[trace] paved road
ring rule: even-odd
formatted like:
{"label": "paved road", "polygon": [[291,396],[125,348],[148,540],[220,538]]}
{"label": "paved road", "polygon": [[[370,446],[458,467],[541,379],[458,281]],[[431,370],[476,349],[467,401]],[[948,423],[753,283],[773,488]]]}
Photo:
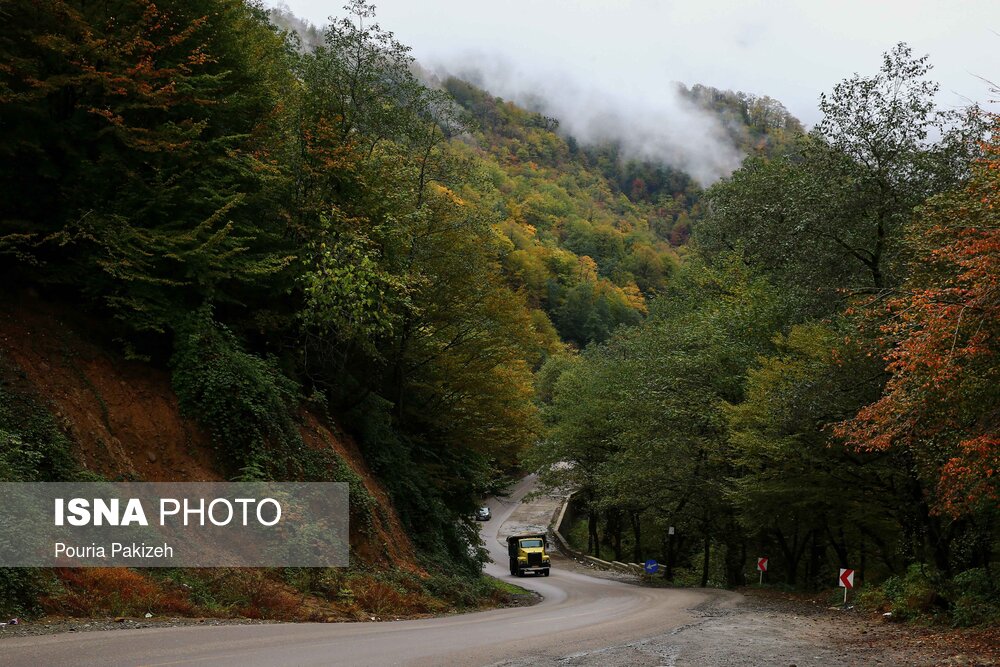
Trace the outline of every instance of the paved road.
{"label": "paved road", "polygon": [[[718,602],[729,605],[737,595],[718,591],[643,588],[553,567],[550,577],[516,579],[517,583],[542,593],[544,601],[532,607],[495,610],[448,617],[383,623],[305,624],[161,628],[94,632],[8,639],[0,645],[0,664],[7,666],[79,665],[128,666],[228,665],[242,667],[278,665],[375,665],[486,665],[533,656],[556,657],[662,634],[691,620],[688,609]],[[490,575],[509,578],[505,549],[496,538],[512,529],[546,521],[555,502],[550,500],[523,505],[518,501],[531,489],[534,480],[526,477],[509,499],[491,501],[492,521],[482,524],[483,535],[495,562],[485,566]]]}

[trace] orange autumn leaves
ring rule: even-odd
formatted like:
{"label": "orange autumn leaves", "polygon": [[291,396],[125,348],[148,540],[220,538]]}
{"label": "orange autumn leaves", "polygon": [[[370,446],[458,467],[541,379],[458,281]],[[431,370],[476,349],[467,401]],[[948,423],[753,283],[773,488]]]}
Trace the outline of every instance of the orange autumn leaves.
{"label": "orange autumn leaves", "polygon": [[910,240],[915,252],[915,274],[903,288],[879,307],[889,378],[882,397],[836,428],[838,433],[857,449],[874,450],[903,447],[911,453],[920,474],[936,478],[937,493],[933,503],[937,510],[957,517],[980,506],[1000,503],[1000,364],[997,357],[1000,347],[1000,128],[1000,117],[994,117],[993,133],[965,188],[931,199],[920,212],[921,223]]}

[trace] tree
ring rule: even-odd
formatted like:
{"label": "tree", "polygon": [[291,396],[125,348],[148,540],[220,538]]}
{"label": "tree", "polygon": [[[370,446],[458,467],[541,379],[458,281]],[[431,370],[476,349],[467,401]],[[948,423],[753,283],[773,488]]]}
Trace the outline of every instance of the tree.
{"label": "tree", "polygon": [[[563,372],[554,388],[552,404],[544,410],[550,428],[547,438],[533,450],[531,462],[544,466],[543,482],[578,485],[590,515],[591,548],[597,545],[597,516],[601,511],[609,515],[616,556],[620,556],[620,530],[626,517],[632,527],[634,556],[645,548],[641,522],[655,516],[661,542],[658,546],[672,566],[677,548],[693,546],[692,536],[700,537],[704,555],[710,552],[712,540],[733,544],[727,555],[739,554],[739,536],[723,497],[731,471],[725,454],[727,447],[723,402],[740,400],[746,365],[766,348],[781,305],[764,281],[750,272],[733,257],[714,267],[692,260],[681,268],[674,283],[653,303],[649,319],[634,327],[621,329],[604,344],[587,347],[578,364]],[[667,524],[682,529],[685,543],[667,547]],[[738,581],[739,563],[733,562],[727,575]],[[703,557],[703,579],[707,582],[709,559]]]}
{"label": "tree", "polygon": [[165,9],[150,2],[85,3],[61,0],[43,3],[16,2],[0,47],[5,65],[0,72],[0,110],[4,130],[0,139],[0,188],[11,194],[0,205],[0,248],[17,257],[20,277],[76,289],[113,311],[131,330],[164,331],[180,316],[209,299],[238,301],[241,288],[283,271],[290,262],[280,221],[269,216],[258,140],[268,135],[281,76],[283,46],[258,8],[234,0],[177,2]]}
{"label": "tree", "polygon": [[[762,553],[775,553],[774,564],[789,584],[799,583],[804,560],[806,580],[811,586],[823,586],[831,568],[853,566],[862,578],[875,573],[898,573],[901,564],[896,556],[904,549],[914,553],[913,545],[903,545],[903,535],[916,535],[920,520],[910,510],[907,469],[901,458],[890,453],[862,454],[849,451],[826,427],[850,414],[874,394],[872,384],[858,379],[880,374],[878,367],[855,343],[845,343],[843,334],[828,325],[813,323],[793,326],[787,336],[777,335],[775,354],[759,358],[748,372],[745,401],[725,406],[736,474],[730,496],[741,524]],[[878,563],[867,560],[868,553],[878,556]]]}
{"label": "tree", "polygon": [[730,178],[709,191],[710,215],[695,228],[696,236],[707,252],[736,248],[747,260],[766,271],[799,295],[807,309],[825,313],[840,306],[844,293],[872,293],[898,285],[904,272],[903,230],[915,207],[930,195],[952,186],[963,177],[972,139],[982,129],[973,116],[964,119],[934,111],[933,98],[938,86],[924,79],[930,69],[926,57],[914,58],[910,48],[902,43],[885,55],[880,73],[870,77],[855,76],[836,85],[831,94],[820,97],[823,118],[809,137],[801,140],[794,154],[774,159],[752,158]]}
{"label": "tree", "polygon": [[890,377],[883,395],[840,426],[840,431],[854,447],[865,451],[904,450],[914,456],[920,476],[937,489],[931,502],[937,510],[956,516],[1000,506],[1000,441],[997,430],[1000,425],[1000,377],[995,359],[1000,338],[1000,296],[996,287],[1000,270],[1000,129],[995,124],[992,140],[985,144],[984,156],[974,164],[972,177],[966,187],[932,198],[921,210],[920,220],[907,239],[915,255],[912,275],[901,291],[869,312],[881,325],[881,345]]}

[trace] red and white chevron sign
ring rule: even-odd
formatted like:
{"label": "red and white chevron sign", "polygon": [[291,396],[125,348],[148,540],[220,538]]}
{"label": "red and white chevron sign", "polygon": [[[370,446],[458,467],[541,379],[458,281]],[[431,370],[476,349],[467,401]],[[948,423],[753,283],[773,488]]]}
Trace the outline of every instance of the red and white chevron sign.
{"label": "red and white chevron sign", "polygon": [[766,572],[767,568],[768,558],[766,557],[758,558],[757,565],[757,569],[762,572]]}
{"label": "red and white chevron sign", "polygon": [[855,570],[840,568],[839,585],[847,589],[853,589],[854,575]]}

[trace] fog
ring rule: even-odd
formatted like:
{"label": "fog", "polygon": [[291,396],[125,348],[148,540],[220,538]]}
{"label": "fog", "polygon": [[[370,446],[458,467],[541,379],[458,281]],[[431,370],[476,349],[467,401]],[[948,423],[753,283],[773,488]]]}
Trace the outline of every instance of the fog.
{"label": "fog", "polygon": [[[526,71],[498,55],[489,59],[469,57],[462,63],[438,64],[435,74],[440,77],[452,74],[485,88],[494,94],[559,119],[561,129],[584,144],[612,141],[620,142],[624,156],[661,162],[682,169],[703,184],[710,183],[738,168],[743,156],[732,145],[717,117],[703,112],[677,93],[675,84],[667,83],[654,90],[631,90],[627,81],[615,87],[599,87],[592,82],[584,82],[563,72],[536,67]],[[641,105],[633,102],[642,99]]]}
{"label": "fog", "polygon": [[[876,73],[883,53],[899,41],[907,41],[917,54],[928,54],[935,67],[931,76],[942,84],[938,104],[948,109],[991,100],[985,79],[1000,80],[1000,3],[996,0],[922,0],[798,2],[790,0],[701,0],[695,3],[646,0],[511,0],[501,3],[473,0],[384,0],[377,2],[379,23],[412,48],[414,56],[427,68],[473,79],[495,94],[543,109],[560,120],[563,128],[583,141],[615,137],[633,155],[657,158],[686,170],[704,184],[732,170],[741,160],[723,136],[717,120],[697,111],[675,93],[675,81],[775,97],[807,125],[818,121],[818,95],[855,72]],[[285,0],[293,12],[319,25],[343,13],[339,1]]]}

